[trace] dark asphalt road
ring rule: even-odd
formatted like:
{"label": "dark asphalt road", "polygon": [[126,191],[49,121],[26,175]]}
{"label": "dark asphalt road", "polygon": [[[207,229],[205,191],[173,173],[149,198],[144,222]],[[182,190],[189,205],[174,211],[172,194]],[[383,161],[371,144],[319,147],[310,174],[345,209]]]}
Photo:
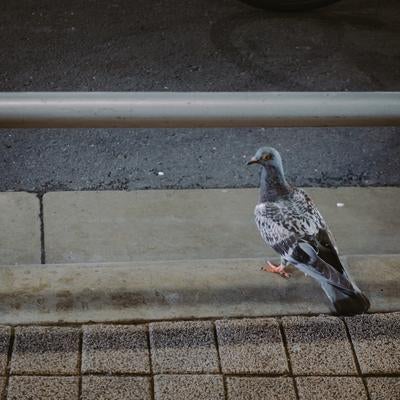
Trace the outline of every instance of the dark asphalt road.
{"label": "dark asphalt road", "polygon": [[[127,91],[303,91],[326,90],[339,91],[400,90],[400,3],[396,0],[347,0],[314,12],[290,14],[260,11],[233,0],[71,0],[65,3],[46,0],[3,0],[0,5],[0,91],[116,90]],[[243,164],[260,145],[272,145],[281,150],[290,180],[300,185],[326,186],[339,185],[400,185],[400,128],[294,129],[172,129],[13,130],[0,131],[0,190],[26,190],[40,192],[54,190],[229,187],[256,186],[258,171]]]}

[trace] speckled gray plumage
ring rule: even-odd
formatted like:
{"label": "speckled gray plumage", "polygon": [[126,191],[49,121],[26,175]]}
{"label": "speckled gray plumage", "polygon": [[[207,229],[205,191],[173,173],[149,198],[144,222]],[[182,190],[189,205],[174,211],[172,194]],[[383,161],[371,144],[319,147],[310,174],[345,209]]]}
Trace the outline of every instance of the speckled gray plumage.
{"label": "speckled gray plumage", "polygon": [[260,202],[255,209],[255,220],[263,240],[284,257],[290,257],[293,251],[293,245],[297,242],[299,238],[307,238],[311,240],[317,235],[320,229],[326,229],[326,224],[321,215],[307,194],[302,189],[292,188],[289,194],[275,201]]}

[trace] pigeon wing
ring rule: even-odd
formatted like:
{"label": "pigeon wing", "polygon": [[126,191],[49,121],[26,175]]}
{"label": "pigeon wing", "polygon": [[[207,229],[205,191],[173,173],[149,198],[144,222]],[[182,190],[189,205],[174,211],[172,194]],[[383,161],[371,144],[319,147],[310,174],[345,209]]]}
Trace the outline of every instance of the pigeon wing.
{"label": "pigeon wing", "polygon": [[307,194],[300,189],[294,189],[291,197],[274,202],[268,202],[257,204],[255,211],[255,220],[263,239],[286,260],[294,265],[300,270],[321,282],[327,282],[339,288],[346,290],[352,290],[351,284],[343,273],[344,269],[340,262],[334,240],[323,218],[314,204]]}
{"label": "pigeon wing", "polygon": [[274,202],[266,202],[258,204],[255,209],[255,219],[262,238],[283,257],[291,255],[293,250],[297,245],[299,241],[307,240],[316,245],[316,238],[320,229],[326,229],[326,223],[312,201],[305,192],[300,189],[294,189],[290,197]]}

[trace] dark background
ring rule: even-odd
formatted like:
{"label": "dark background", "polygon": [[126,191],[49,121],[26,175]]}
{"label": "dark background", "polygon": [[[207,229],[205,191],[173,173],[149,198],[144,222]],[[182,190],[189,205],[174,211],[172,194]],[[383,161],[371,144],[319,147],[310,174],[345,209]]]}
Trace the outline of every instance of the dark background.
{"label": "dark background", "polygon": [[[64,2],[49,0],[3,0],[0,4],[0,91],[353,91],[400,90],[400,2],[396,0],[345,0],[329,7],[307,13],[281,13],[258,10],[235,0],[75,0]],[[376,185],[400,185],[400,128],[291,129],[37,129],[0,131],[0,191],[11,190],[45,191],[60,190],[231,187],[248,187],[257,185],[257,169],[245,167],[245,162],[261,144],[274,146],[281,151],[289,178],[295,184],[309,186]]]}

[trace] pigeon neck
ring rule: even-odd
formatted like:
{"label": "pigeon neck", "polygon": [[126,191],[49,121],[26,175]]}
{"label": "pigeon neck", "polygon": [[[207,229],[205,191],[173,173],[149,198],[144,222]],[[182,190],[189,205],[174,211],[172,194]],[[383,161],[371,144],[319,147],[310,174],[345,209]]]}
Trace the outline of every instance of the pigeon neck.
{"label": "pigeon neck", "polygon": [[289,194],[291,190],[291,186],[287,182],[285,178],[282,169],[278,166],[272,165],[263,166],[261,173],[260,190],[260,202],[274,201]]}

